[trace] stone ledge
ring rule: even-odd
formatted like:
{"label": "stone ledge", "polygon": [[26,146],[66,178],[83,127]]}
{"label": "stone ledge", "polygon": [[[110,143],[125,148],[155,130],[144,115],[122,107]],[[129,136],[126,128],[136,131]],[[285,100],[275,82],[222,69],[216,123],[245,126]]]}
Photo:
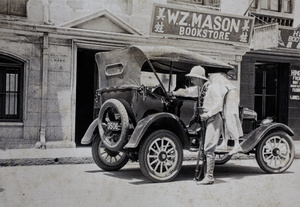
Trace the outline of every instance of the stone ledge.
{"label": "stone ledge", "polygon": [[35,148],[39,149],[45,147],[46,149],[63,148],[76,148],[76,146],[75,142],[71,141],[49,141],[51,142],[47,142],[44,144],[40,142],[38,142],[35,144]]}

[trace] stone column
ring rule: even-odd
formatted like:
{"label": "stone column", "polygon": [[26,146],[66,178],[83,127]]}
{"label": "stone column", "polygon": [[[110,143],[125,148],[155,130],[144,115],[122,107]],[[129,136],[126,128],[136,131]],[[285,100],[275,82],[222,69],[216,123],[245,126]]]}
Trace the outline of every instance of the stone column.
{"label": "stone column", "polygon": [[49,35],[48,33],[44,33],[43,37],[42,54],[42,70],[41,68],[42,76],[42,80],[41,84],[42,90],[41,111],[41,116],[40,135],[40,142],[37,147],[46,149],[46,136],[47,116],[47,103],[48,83],[48,70],[49,50]]}

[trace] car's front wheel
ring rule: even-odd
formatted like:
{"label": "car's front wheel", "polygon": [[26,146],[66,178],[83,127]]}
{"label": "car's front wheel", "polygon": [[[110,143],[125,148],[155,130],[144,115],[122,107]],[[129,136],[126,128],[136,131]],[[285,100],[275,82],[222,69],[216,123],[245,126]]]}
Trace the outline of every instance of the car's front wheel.
{"label": "car's front wheel", "polygon": [[166,130],[159,130],[150,134],[143,142],[140,149],[139,154],[139,161],[142,173],[150,180],[154,182],[167,182],[172,180],[176,177],[180,170],[182,165],[183,157],[183,150],[182,145],[178,138],[175,134],[170,131]]}
{"label": "car's front wheel", "polygon": [[129,159],[127,155],[123,152],[116,151],[112,151],[106,148],[100,138],[99,134],[95,134],[93,138],[92,149],[92,155],[94,160],[97,165],[97,166],[106,171],[116,171],[120,169],[127,164],[127,163]]}
{"label": "car's front wheel", "polygon": [[221,165],[225,164],[230,160],[232,156],[230,155],[227,154],[229,153],[216,153],[215,162],[216,165]]}
{"label": "car's front wheel", "polygon": [[268,173],[281,173],[287,170],[293,162],[295,154],[295,150],[292,138],[286,133],[282,131],[277,131],[268,135],[261,140],[256,149],[256,159],[261,169]]}

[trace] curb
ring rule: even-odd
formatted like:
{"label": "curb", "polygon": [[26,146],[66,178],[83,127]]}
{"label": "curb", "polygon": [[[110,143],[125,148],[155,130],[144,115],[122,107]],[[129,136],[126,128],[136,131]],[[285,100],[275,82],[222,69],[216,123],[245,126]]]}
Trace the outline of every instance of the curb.
{"label": "curb", "polygon": [[[22,166],[31,166],[50,165],[61,165],[82,164],[93,164],[94,162],[93,158],[91,157],[64,157],[62,158],[34,158],[14,159],[0,159],[0,165],[1,167]],[[251,155],[237,154],[232,157],[231,160],[250,160],[255,159],[255,155]],[[198,160],[196,155],[191,155],[193,156],[186,156],[184,157],[184,161],[194,161]],[[300,155],[295,155],[295,159],[300,159]]]}
{"label": "curb", "polygon": [[0,165],[1,167],[20,166],[29,166],[48,165],[58,165],[77,164],[90,164],[94,163],[92,157],[65,157],[61,158],[35,158],[15,159],[0,159]]}

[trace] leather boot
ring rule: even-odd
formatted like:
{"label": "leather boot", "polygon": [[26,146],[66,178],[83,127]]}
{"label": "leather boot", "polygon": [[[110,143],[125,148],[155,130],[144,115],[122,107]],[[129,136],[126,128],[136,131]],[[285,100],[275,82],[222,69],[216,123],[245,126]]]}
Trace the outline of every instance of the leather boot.
{"label": "leather boot", "polygon": [[207,166],[206,173],[204,179],[197,183],[197,184],[202,185],[209,185],[214,183],[213,173],[214,171],[215,162],[214,158],[207,157]]}

